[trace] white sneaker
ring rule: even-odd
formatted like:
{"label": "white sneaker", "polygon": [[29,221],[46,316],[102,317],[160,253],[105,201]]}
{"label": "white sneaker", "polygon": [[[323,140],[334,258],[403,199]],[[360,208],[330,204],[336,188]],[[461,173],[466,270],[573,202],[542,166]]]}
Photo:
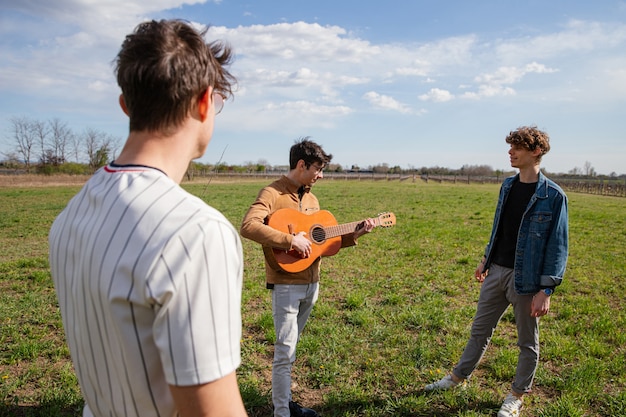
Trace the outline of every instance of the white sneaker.
{"label": "white sneaker", "polygon": [[505,399],[498,413],[497,417],[516,417],[520,416],[520,412],[522,405],[522,399],[519,398],[510,393],[509,393]]}
{"label": "white sneaker", "polygon": [[448,374],[441,379],[433,383],[429,384],[424,387],[424,391],[428,391],[445,390],[456,387],[460,385],[464,385],[465,381],[461,382],[455,382],[450,374]]}

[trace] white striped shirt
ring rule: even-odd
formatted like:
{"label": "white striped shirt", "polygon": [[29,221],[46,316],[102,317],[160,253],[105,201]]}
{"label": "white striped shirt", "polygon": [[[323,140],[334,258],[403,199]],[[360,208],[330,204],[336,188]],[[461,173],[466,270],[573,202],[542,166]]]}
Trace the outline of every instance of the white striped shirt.
{"label": "white striped shirt", "polygon": [[49,231],[50,266],[57,293],[68,345],[86,404],[83,416],[172,416],[176,414],[168,385],[186,386],[207,383],[233,372],[240,365],[241,315],[241,298],[243,267],[242,247],[238,233],[223,215],[183,189],[159,170],[145,167],[122,167],[111,165],[97,171],[57,218]]}

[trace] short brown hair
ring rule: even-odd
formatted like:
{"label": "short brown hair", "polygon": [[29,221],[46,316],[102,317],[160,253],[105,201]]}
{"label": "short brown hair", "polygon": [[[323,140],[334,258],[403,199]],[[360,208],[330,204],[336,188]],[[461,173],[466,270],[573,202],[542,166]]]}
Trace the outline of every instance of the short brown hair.
{"label": "short brown hair", "polygon": [[298,161],[303,160],[308,169],[313,163],[318,163],[325,167],[332,159],[332,154],[328,154],[323,150],[321,146],[309,139],[309,137],[299,138],[290,149],[290,169],[296,168]]}
{"label": "short brown hair", "polygon": [[535,126],[523,126],[509,133],[505,140],[507,144],[518,146],[530,151],[533,151],[538,148],[542,151],[541,152],[536,159],[540,161],[543,155],[550,151],[549,135],[545,132],[540,130]]}
{"label": "short brown hair", "polygon": [[211,87],[227,99],[232,93],[231,86],[236,80],[224,67],[230,64],[232,59],[232,50],[228,45],[218,41],[207,44],[204,39],[208,26],[199,32],[184,21],[174,20],[149,21],[139,24],[131,34],[127,35],[116,58],[116,76],[129,114],[131,131],[162,131],[178,127],[191,111],[194,100]]}

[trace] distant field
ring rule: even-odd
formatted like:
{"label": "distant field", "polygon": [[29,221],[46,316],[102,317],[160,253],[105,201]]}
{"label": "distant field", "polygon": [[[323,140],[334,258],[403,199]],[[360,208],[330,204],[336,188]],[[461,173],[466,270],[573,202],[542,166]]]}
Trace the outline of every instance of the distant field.
{"label": "distant field", "polygon": [[[448,371],[460,355],[468,336],[479,288],[472,275],[488,238],[499,187],[495,185],[437,183],[417,181],[347,181],[326,179],[314,187],[323,207],[333,212],[340,223],[354,221],[386,211],[396,213],[396,227],[376,230],[361,239],[357,248],[347,248],[323,261],[321,296],[300,343],[294,373],[294,399],[321,412],[325,416],[494,416],[509,388],[517,358],[513,314],[507,312],[481,365],[466,390],[425,395],[420,388]],[[523,415],[549,417],[626,416],[626,314],[622,308],[626,300],[626,204],[623,198],[570,193],[570,258],[564,283],[553,297],[552,310],[541,322],[542,353],[533,395],[526,399]],[[61,322],[47,263],[47,233],[52,220],[79,188],[81,181],[64,185],[59,180],[54,183],[6,184],[0,179],[0,370],[0,416],[80,416],[82,401],[63,337]],[[246,262],[243,301],[243,364],[238,373],[244,401],[251,416],[271,416],[270,378],[274,336],[269,295],[265,289],[262,253],[257,244],[244,240]],[[226,214],[236,227],[264,181],[232,182],[202,181],[184,186]]]}

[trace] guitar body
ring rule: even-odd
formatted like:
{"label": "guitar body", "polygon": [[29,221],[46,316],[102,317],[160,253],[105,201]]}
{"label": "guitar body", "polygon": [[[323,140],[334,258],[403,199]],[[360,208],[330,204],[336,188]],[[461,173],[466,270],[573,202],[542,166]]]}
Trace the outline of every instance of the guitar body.
{"label": "guitar body", "polygon": [[[278,210],[272,214],[267,223],[271,227],[282,232],[294,235],[304,231],[311,242],[311,255],[304,259],[297,250],[284,250],[264,247],[264,252],[269,265],[275,268],[280,268],[287,272],[294,273],[301,272],[313,264],[319,257],[335,255],[341,248],[342,240],[341,236],[354,233],[363,221],[354,222],[338,225],[334,217],[329,211],[321,210],[309,215],[300,212],[294,209],[285,208]],[[395,225],[396,219],[394,213],[380,213],[374,221],[374,227],[389,227]]]}
{"label": "guitar body", "polygon": [[311,249],[311,254],[308,258],[303,258],[300,253],[295,250],[290,250],[272,249],[274,259],[283,271],[294,273],[302,271],[309,267],[318,258],[322,256],[331,256],[336,254],[341,248],[341,236],[330,237],[326,232],[326,227],[338,225],[336,219],[329,211],[321,210],[309,215],[300,212],[294,209],[287,208],[278,210],[272,214],[268,221],[268,225],[275,229],[286,233],[297,234],[304,231],[308,239],[312,242]]}

